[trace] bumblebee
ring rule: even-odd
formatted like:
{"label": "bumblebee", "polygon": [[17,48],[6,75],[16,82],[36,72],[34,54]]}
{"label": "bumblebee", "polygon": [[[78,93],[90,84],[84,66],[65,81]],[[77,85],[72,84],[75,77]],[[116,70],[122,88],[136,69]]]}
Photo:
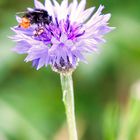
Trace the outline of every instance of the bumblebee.
{"label": "bumblebee", "polygon": [[33,9],[35,10],[25,12],[25,13],[22,18],[21,23],[20,22],[19,27],[25,28],[29,28],[32,24],[43,25],[49,25],[52,21],[52,17],[50,16],[49,15],[47,11],[42,9]]}

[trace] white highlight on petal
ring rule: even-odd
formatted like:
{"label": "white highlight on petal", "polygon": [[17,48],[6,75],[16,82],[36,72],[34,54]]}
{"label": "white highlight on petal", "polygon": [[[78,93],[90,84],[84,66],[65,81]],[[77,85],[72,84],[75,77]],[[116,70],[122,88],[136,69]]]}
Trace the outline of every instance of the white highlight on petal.
{"label": "white highlight on petal", "polygon": [[53,0],[53,2],[56,7],[60,7],[59,3],[55,0]]}
{"label": "white highlight on petal", "polygon": [[111,14],[110,13],[105,15],[104,16],[103,22],[109,22],[107,21],[111,18]]}
{"label": "white highlight on petal", "polygon": [[73,5],[73,2],[71,2],[68,7],[68,15],[71,15],[72,10],[73,6],[72,8]]}
{"label": "white highlight on petal", "polygon": [[100,6],[96,12],[86,24],[87,26],[91,26],[97,19],[98,17],[99,19],[99,16],[104,8],[104,6],[100,5]]}
{"label": "white highlight on petal", "polygon": [[73,23],[75,20],[75,14],[77,10],[78,3],[77,0],[73,0],[72,6],[71,9],[72,7],[70,15],[70,19]]}
{"label": "white highlight on petal", "polygon": [[21,23],[22,19],[20,18],[22,17],[16,16],[16,19],[18,23]]}
{"label": "white highlight on petal", "polygon": [[60,40],[60,42],[65,43],[66,40],[67,42],[67,36],[64,34],[62,34]]}
{"label": "white highlight on petal", "polygon": [[60,20],[62,19],[66,19],[68,12],[68,0],[63,0],[61,4],[61,5],[60,18],[59,16]]}
{"label": "white highlight on petal", "polygon": [[51,1],[49,0],[45,0],[45,7],[48,12],[49,15],[52,16],[53,20],[55,18],[54,15],[54,8]]}
{"label": "white highlight on petal", "polygon": [[59,4],[56,0],[53,0],[54,6],[54,16],[57,17],[58,21],[60,18],[60,14],[61,8]]}
{"label": "white highlight on petal", "polygon": [[79,17],[80,15],[81,17],[81,13],[84,11],[86,3],[86,0],[81,0],[81,1],[78,6],[75,14],[75,18]]}
{"label": "white highlight on petal", "polygon": [[56,45],[60,43],[55,37],[51,37],[53,38],[51,40],[52,44],[56,44]]}
{"label": "white highlight on petal", "polygon": [[66,46],[69,47],[73,46],[74,44],[71,40],[67,40],[65,43]]}
{"label": "white highlight on petal", "polygon": [[68,6],[68,0],[63,0],[61,4],[61,8],[64,9],[62,8],[66,9]]}
{"label": "white highlight on petal", "polygon": [[41,9],[45,9],[44,5],[40,2],[38,0],[34,0],[35,9],[36,8]]}
{"label": "white highlight on petal", "polygon": [[89,18],[95,9],[95,7],[92,7],[88,9],[81,13],[77,19],[77,21],[81,22],[79,23],[84,23],[88,18],[89,20]]}

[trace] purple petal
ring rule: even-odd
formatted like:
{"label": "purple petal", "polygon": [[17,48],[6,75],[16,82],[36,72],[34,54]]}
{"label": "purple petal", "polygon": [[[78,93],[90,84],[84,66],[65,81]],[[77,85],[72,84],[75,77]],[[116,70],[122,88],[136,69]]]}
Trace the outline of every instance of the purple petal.
{"label": "purple petal", "polygon": [[24,54],[28,52],[28,51],[31,47],[31,45],[24,41],[20,41],[22,42],[18,42],[16,46],[16,48],[15,46],[12,50],[20,54]]}

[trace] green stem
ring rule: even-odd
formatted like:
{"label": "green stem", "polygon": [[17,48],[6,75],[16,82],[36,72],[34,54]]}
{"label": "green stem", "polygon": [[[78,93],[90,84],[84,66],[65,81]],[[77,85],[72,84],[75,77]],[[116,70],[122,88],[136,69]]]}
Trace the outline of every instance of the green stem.
{"label": "green stem", "polygon": [[73,85],[72,74],[60,74],[61,80],[62,89],[63,93],[63,101],[65,106],[66,112],[67,121],[68,125],[69,136],[69,140],[78,140],[77,132],[76,127],[75,115],[74,102],[74,98]]}

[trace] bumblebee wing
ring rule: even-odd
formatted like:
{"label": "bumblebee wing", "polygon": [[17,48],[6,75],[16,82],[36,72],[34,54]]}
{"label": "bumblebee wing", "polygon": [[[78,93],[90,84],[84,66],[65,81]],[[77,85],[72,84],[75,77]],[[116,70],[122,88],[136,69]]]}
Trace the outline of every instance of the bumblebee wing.
{"label": "bumblebee wing", "polygon": [[27,11],[32,12],[35,10],[32,8],[27,8]]}
{"label": "bumblebee wing", "polygon": [[17,12],[16,15],[22,14],[26,14],[27,12],[28,11],[24,11],[22,12]]}
{"label": "bumblebee wing", "polygon": [[45,10],[39,9],[34,9],[34,12],[37,13],[44,13]]}

